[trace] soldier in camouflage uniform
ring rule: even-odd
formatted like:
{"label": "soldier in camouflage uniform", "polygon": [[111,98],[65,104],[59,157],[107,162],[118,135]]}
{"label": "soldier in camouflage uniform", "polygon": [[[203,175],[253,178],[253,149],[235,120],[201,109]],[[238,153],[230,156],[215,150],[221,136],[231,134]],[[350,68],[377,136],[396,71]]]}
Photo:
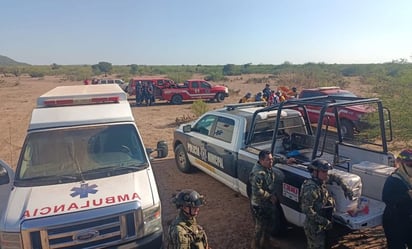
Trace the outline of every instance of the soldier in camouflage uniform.
{"label": "soldier in camouflage uniform", "polygon": [[312,174],[312,178],[305,180],[301,188],[300,195],[300,203],[302,212],[307,216],[304,222],[304,229],[307,239],[307,248],[312,249],[321,249],[326,248],[326,231],[332,228],[332,215],[334,208],[334,201],[326,188],[326,182],[328,179],[328,170],[332,168],[331,164],[322,159],[316,159],[309,165],[309,170]]}
{"label": "soldier in camouflage uniform", "polygon": [[255,222],[255,236],[252,242],[252,248],[256,249],[267,248],[271,248],[270,241],[270,237],[272,233],[272,230],[276,223],[275,214],[280,210],[276,210],[276,204],[277,200],[275,190],[275,175],[272,169],[273,163],[291,163],[296,162],[294,158],[285,159],[285,158],[274,158],[270,152],[266,150],[262,150],[259,154],[259,160],[254,166],[249,176],[249,180],[251,188],[250,193],[250,197],[252,212]]}
{"label": "soldier in camouflage uniform", "polygon": [[168,233],[169,237],[169,242],[168,249],[211,249],[208,245],[207,237],[203,228],[197,224],[196,217],[198,215],[200,206],[204,205],[204,197],[197,192],[191,189],[186,189],[181,191],[173,198],[173,202],[179,211],[179,213],[175,220],[170,224]]}

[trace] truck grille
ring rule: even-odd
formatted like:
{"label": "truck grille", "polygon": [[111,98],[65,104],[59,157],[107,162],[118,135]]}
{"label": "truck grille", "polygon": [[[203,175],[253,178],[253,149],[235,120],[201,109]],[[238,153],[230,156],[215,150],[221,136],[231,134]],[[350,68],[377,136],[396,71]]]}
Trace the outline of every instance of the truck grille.
{"label": "truck grille", "polygon": [[131,212],[98,218],[81,220],[77,222],[67,219],[71,223],[67,224],[54,226],[48,226],[44,228],[32,229],[22,231],[24,248],[40,249],[63,248],[71,249],[92,248],[102,248],[120,244],[135,240],[143,236],[143,221],[141,209]]}

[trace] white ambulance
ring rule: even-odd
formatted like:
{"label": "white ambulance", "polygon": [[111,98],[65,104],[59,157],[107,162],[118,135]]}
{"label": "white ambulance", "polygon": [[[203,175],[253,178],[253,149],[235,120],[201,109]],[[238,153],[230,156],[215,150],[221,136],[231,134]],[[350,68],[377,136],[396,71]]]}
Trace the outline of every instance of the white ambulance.
{"label": "white ambulance", "polygon": [[[15,172],[4,162],[0,160],[0,245],[1,249],[96,248],[161,248],[163,236],[161,217],[161,204],[149,156],[153,150],[145,149],[125,93],[117,84],[103,85],[61,86],[46,93],[38,98],[36,107],[33,111],[27,134]],[[158,142],[158,157],[167,157],[167,146]]]}

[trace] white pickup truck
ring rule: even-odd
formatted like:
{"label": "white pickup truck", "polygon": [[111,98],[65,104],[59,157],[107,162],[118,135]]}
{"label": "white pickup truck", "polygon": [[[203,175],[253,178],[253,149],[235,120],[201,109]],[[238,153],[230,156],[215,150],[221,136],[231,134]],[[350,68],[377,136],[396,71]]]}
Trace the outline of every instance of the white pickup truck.
{"label": "white pickup truck", "polygon": [[[27,249],[72,248],[161,248],[163,239],[161,219],[161,204],[149,157],[150,151],[145,148],[134,120],[126,94],[117,84],[104,85],[61,86],[51,90],[38,98],[36,107],[33,111],[27,134],[15,172],[4,162],[0,161],[0,245],[1,249],[22,248]],[[161,142],[157,153],[163,157],[167,155],[167,149]]]}
{"label": "white pickup truck", "polygon": [[[335,221],[351,229],[358,229],[380,225],[384,207],[380,197],[383,183],[388,175],[393,171],[394,156],[387,151],[387,136],[391,134],[389,112],[383,108],[380,99],[349,98],[337,99],[326,96],[313,98],[290,100],[274,106],[264,108],[258,107],[262,103],[252,103],[228,105],[225,108],[209,111],[190,124],[184,124],[175,130],[173,145],[177,167],[183,172],[188,173],[194,168],[198,168],[243,195],[248,197],[249,174],[253,166],[257,162],[259,150],[269,149],[275,157],[295,157],[298,161],[297,165],[275,164],[273,168],[276,173],[277,185],[278,213],[279,226],[276,230],[280,233],[287,222],[301,227],[305,218],[299,207],[299,196],[300,188],[304,180],[310,177],[307,166],[310,161],[316,158],[324,158],[336,166],[330,172],[351,188],[353,195],[352,199],[345,198],[342,187],[335,184],[327,185],[337,202],[336,211],[333,215]],[[366,129],[354,140],[343,140],[339,122],[331,129],[326,119],[332,115],[337,115],[346,105],[366,105],[375,110],[368,121],[371,134],[367,138]],[[320,118],[318,124],[311,124],[307,114],[307,105],[316,105],[320,107]],[[359,210],[360,200],[366,201],[367,208]]]}

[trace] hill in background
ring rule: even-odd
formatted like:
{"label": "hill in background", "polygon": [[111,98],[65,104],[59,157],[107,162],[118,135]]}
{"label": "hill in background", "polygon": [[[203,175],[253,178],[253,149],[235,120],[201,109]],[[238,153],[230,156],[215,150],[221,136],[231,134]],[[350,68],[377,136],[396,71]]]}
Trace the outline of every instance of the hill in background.
{"label": "hill in background", "polygon": [[19,62],[16,61],[6,56],[0,55],[0,66],[15,66],[30,65],[30,64]]}

